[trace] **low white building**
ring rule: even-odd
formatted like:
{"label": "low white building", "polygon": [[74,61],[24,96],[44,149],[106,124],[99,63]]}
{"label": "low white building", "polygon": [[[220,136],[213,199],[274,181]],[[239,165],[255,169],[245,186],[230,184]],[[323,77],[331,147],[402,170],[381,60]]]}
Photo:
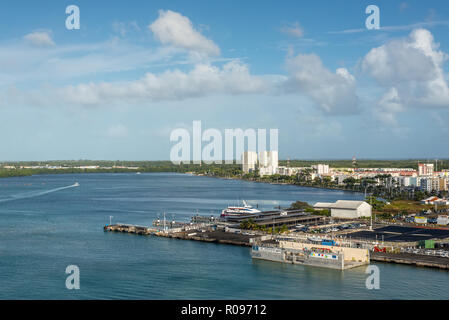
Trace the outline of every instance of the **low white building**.
{"label": "low white building", "polygon": [[316,210],[330,210],[332,205],[335,203],[323,202],[318,202],[312,207]]}
{"label": "low white building", "polygon": [[277,172],[279,175],[292,176],[298,174],[301,170],[303,168],[295,167],[288,167],[280,166],[279,168],[278,166]]}
{"label": "low white building", "polygon": [[331,211],[331,216],[337,218],[347,218],[352,219],[366,217],[371,217],[372,213],[372,206],[364,201],[339,200],[330,206]]}

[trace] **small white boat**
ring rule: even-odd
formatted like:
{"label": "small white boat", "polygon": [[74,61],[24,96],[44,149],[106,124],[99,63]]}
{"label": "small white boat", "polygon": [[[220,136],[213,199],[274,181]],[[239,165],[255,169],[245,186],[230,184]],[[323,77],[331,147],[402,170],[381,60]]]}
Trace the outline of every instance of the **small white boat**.
{"label": "small white boat", "polygon": [[72,186],[77,187],[81,185],[77,182],[74,182],[76,183]]}

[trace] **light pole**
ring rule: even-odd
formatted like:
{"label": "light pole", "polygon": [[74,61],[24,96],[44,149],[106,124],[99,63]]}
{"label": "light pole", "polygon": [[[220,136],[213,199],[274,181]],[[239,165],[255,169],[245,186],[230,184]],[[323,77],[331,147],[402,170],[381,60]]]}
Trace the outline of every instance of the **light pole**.
{"label": "light pole", "polygon": [[110,216],[110,224],[108,225],[112,225],[112,220],[113,216]]}
{"label": "light pole", "polygon": [[373,213],[373,209],[371,203],[371,197],[370,195],[369,202],[369,203],[371,207],[370,222],[370,231],[373,231],[373,219],[372,217]]}

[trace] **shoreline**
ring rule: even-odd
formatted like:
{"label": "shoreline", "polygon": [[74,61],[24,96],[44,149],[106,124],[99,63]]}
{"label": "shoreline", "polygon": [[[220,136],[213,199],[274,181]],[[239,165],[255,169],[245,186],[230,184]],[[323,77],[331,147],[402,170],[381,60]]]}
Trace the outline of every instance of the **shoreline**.
{"label": "shoreline", "polygon": [[249,180],[241,178],[235,177],[225,177],[208,175],[200,174],[190,172],[184,174],[189,174],[197,176],[220,179],[225,180],[236,180],[254,183],[261,183],[275,185],[289,185],[308,188],[312,188],[326,190],[330,190],[343,191],[355,193],[359,193],[363,194],[364,192],[363,191],[333,187],[317,186],[309,185],[295,184],[293,183],[279,182],[259,181]]}
{"label": "shoreline", "polygon": [[[30,169],[30,172],[13,174],[9,175],[3,175],[0,171],[0,179],[5,178],[9,178],[26,177],[44,175],[52,175],[75,174],[92,174],[99,173],[97,174],[118,173],[138,173],[136,172],[145,173],[174,173],[198,176],[227,180],[238,180],[247,182],[268,184],[275,185],[289,185],[308,188],[312,188],[326,190],[333,190],[357,193],[363,193],[362,191],[335,187],[331,187],[307,185],[298,184],[283,182],[279,182],[259,181],[249,180],[237,177],[225,177],[200,174],[193,172],[167,171],[152,170],[150,171],[141,168],[139,169],[78,169],[71,171],[73,169]],[[12,172],[12,169],[7,171]],[[32,172],[34,170],[37,172]]]}

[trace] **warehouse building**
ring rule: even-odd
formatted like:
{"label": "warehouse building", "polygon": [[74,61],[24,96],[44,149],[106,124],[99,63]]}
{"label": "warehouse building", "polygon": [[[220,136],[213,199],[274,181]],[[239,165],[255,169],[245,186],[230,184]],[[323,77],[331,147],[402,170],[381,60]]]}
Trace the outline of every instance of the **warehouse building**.
{"label": "warehouse building", "polygon": [[368,202],[362,201],[339,200],[334,203],[329,203],[319,202],[314,205],[314,210],[320,210],[327,209],[331,210],[331,216],[337,218],[344,218],[353,219],[365,217],[371,217],[372,211],[372,206],[367,203]]}
{"label": "warehouse building", "polygon": [[331,216],[338,218],[349,218],[353,219],[354,218],[371,217],[372,211],[372,206],[367,203],[368,202],[362,201],[337,200],[331,207]]}

